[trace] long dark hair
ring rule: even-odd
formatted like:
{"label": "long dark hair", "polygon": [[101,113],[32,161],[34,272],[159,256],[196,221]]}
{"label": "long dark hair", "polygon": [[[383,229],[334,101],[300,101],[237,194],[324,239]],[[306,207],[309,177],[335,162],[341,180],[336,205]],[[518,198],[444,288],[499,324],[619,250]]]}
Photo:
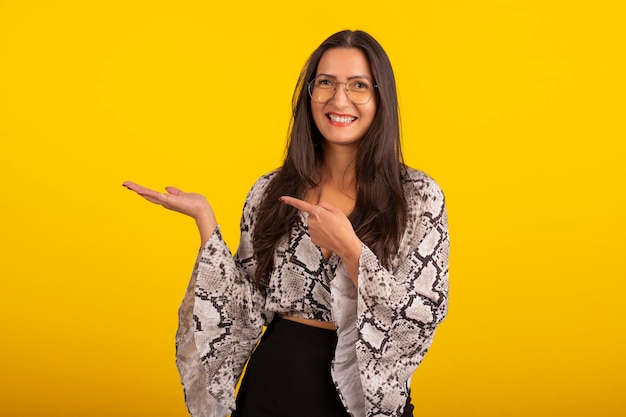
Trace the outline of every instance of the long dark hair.
{"label": "long dark hair", "polygon": [[402,185],[403,163],[400,141],[400,127],[397,95],[394,75],[388,56],[380,44],[367,32],[346,30],[334,34],[325,40],[311,55],[300,74],[292,99],[293,116],[290,125],[286,156],[282,167],[269,183],[257,214],[253,239],[254,254],[257,260],[255,280],[260,287],[267,285],[273,264],[273,254],[281,238],[289,234],[291,226],[298,216],[298,210],[277,200],[279,196],[288,195],[303,199],[308,188],[317,186],[320,176],[323,138],[312,117],[311,104],[305,84],[315,77],[320,59],[327,50],[335,48],[356,48],[363,52],[369,63],[374,80],[378,87],[376,91],[376,111],[373,123],[360,142],[356,160],[357,197],[354,210],[349,217],[357,235],[377,256],[384,266],[389,267],[393,254],[397,251],[407,217],[407,205]]}

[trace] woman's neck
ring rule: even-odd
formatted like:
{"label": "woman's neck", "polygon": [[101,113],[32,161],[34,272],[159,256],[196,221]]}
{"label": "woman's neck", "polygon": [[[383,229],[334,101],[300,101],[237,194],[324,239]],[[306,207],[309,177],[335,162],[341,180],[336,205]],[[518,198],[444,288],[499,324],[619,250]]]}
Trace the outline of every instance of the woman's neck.
{"label": "woman's neck", "polygon": [[356,186],[356,162],[357,148],[352,147],[331,145],[325,144],[323,155],[323,160],[321,168],[321,185],[327,184],[337,186],[340,188],[354,189]]}

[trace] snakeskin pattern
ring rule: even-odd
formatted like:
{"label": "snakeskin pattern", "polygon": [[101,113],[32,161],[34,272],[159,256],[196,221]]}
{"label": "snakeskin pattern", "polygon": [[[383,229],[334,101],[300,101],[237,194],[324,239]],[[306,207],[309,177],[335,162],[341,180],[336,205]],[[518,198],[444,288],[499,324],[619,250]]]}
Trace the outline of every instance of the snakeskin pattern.
{"label": "snakeskin pattern", "polygon": [[234,388],[246,362],[261,335],[262,329],[278,313],[318,320],[334,321],[337,326],[338,342],[331,372],[341,398],[348,411],[355,417],[400,416],[407,401],[410,378],[431,345],[435,330],[447,313],[449,242],[444,197],[438,185],[423,172],[409,168],[403,182],[409,209],[409,217],[399,250],[393,260],[391,270],[384,269],[368,246],[363,245],[359,266],[358,289],[352,283],[340,259],[335,254],[327,261],[318,247],[313,245],[308,234],[306,213],[301,215],[291,234],[280,242],[274,256],[274,265],[265,297],[252,282],[256,266],[252,248],[255,214],[267,185],[274,173],[261,177],[251,188],[243,208],[240,245],[234,259],[222,238],[219,227],[200,250],[179,314],[179,328],[177,334],[177,362],[189,411],[193,417],[224,417],[234,409]]}

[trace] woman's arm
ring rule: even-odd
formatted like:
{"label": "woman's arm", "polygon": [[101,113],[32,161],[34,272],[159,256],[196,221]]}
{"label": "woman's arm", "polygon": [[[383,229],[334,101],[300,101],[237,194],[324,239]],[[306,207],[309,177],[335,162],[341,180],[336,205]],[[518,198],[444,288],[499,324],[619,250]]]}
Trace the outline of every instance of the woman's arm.
{"label": "woman's arm", "polygon": [[448,296],[448,265],[449,243],[447,217],[443,193],[435,182],[420,172],[413,172],[405,185],[407,195],[409,219],[398,251],[392,263],[392,268],[385,268],[367,245],[362,245],[358,266],[358,287],[355,286],[347,265],[341,265],[331,283],[333,316],[338,328],[338,342],[333,371],[336,382],[349,408],[354,415],[372,415],[389,416],[402,414],[408,397],[409,379],[430,347],[437,327],[447,314]]}
{"label": "woman's arm", "polygon": [[415,178],[416,190],[409,203],[410,220],[402,244],[401,253],[392,272],[384,267],[368,247],[363,248],[359,265],[359,285],[357,299],[356,328],[357,332],[356,351],[366,402],[366,411],[373,415],[391,415],[404,407],[410,378],[430,347],[437,327],[447,315],[448,299],[448,268],[449,246],[448,225],[444,197],[438,185],[427,176]]}
{"label": "woman's arm", "polygon": [[195,193],[186,193],[174,187],[166,187],[167,194],[148,189],[132,182],[122,184],[151,202],[192,217],[196,222],[202,242],[184,298],[179,310],[179,324],[176,336],[176,362],[184,389],[187,406],[192,417],[207,417],[224,416],[234,409],[234,390],[245,363],[259,338],[266,318],[264,297],[253,281],[256,263],[252,261],[252,238],[254,231],[254,213],[267,183],[267,177],[263,177],[252,188],[246,199],[241,220],[241,235],[238,253],[234,258],[223,239],[209,203],[203,196]]}

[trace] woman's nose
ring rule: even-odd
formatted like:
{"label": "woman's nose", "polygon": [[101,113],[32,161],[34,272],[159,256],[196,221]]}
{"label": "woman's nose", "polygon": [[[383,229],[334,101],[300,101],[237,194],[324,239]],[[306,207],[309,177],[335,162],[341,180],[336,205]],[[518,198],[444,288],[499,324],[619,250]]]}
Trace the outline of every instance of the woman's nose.
{"label": "woman's nose", "polygon": [[346,106],[350,104],[351,104],[351,100],[349,99],[347,95],[347,91],[345,83],[337,83],[335,93],[331,99],[337,106]]}

